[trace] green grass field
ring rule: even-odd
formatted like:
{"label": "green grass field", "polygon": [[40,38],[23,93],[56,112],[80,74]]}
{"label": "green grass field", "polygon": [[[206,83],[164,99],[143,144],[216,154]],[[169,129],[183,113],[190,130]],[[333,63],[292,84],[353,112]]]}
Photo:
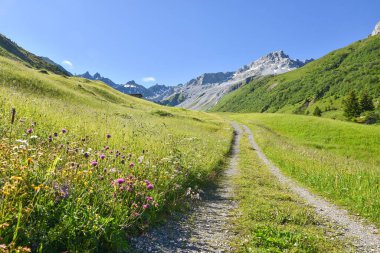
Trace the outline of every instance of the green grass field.
{"label": "green grass field", "polygon": [[235,227],[239,234],[235,243],[238,252],[344,252],[342,244],[339,240],[329,240],[326,236],[326,230],[330,230],[330,237],[334,237],[332,231],[328,226],[320,226],[325,223],[315,216],[314,210],[278,182],[278,181],[271,173],[267,167],[260,159],[250,145],[246,133],[241,141],[239,160],[239,169],[240,173],[235,176],[234,182],[236,186],[237,199],[239,203],[238,213],[234,221]]}
{"label": "green grass field", "polygon": [[[229,151],[233,131],[227,121],[216,115],[164,107],[120,93],[102,83],[73,77],[65,77],[51,73],[45,74],[0,56],[0,244],[11,251],[26,252],[30,249],[39,252],[114,251],[128,248],[127,237],[136,232],[144,229],[161,220],[161,216],[183,207],[186,190],[189,186],[195,190],[202,185],[212,181],[222,167],[225,156]],[[11,109],[17,109],[13,123]]]}
{"label": "green grass field", "polygon": [[294,178],[303,185],[332,201],[348,209],[354,214],[359,214],[380,226],[380,159],[379,155],[380,149],[380,126],[369,126],[314,117],[280,114],[228,114],[230,118],[247,124],[252,130],[259,145],[267,156],[286,174]]}

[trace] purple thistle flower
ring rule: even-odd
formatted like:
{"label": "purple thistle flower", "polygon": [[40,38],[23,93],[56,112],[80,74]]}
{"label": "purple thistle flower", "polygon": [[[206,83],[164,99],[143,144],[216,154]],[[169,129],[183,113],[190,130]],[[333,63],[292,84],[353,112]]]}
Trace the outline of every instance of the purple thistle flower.
{"label": "purple thistle flower", "polygon": [[91,165],[95,167],[96,165],[97,167],[98,163],[97,161],[93,161],[92,160]]}
{"label": "purple thistle flower", "polygon": [[149,201],[153,201],[153,198],[149,196],[145,198],[147,199],[145,200]]}
{"label": "purple thistle flower", "polygon": [[58,133],[56,131],[53,135],[55,136],[53,137],[57,137],[58,135]]}
{"label": "purple thistle flower", "polygon": [[147,184],[147,189],[151,190],[155,188],[154,187],[152,184]]}
{"label": "purple thistle flower", "polygon": [[130,165],[129,165],[131,168],[135,166],[135,164],[134,163],[130,163]]}
{"label": "purple thistle flower", "polygon": [[107,139],[111,138],[111,136],[112,135],[108,134],[106,135]]}
{"label": "purple thistle flower", "polygon": [[89,153],[85,152],[87,153],[84,153],[85,158],[88,158],[89,157]]}
{"label": "purple thistle flower", "polygon": [[33,128],[32,130],[31,128],[27,130],[28,135],[29,134],[33,133]]}
{"label": "purple thistle flower", "polygon": [[147,209],[151,206],[149,204],[145,204],[144,206],[143,204],[143,209]]}
{"label": "purple thistle flower", "polygon": [[67,130],[63,128],[61,131],[64,135],[67,131]]}
{"label": "purple thistle flower", "polygon": [[106,157],[104,156],[106,155],[102,154],[98,156],[100,157],[98,158],[104,159]]}
{"label": "purple thistle flower", "polygon": [[52,136],[49,136],[48,140],[50,141],[48,142],[52,142]]}
{"label": "purple thistle flower", "polygon": [[125,182],[125,179],[123,178],[119,178],[115,180],[115,183],[121,184]]}

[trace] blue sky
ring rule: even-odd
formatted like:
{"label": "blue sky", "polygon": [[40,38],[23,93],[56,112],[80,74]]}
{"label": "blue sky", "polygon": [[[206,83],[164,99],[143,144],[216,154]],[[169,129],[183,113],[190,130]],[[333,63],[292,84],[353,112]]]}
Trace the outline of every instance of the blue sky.
{"label": "blue sky", "polygon": [[272,51],[282,49],[294,59],[318,58],[331,51],[368,36],[380,18],[380,0],[320,0],[316,1],[298,0],[162,0],[64,0],[40,0],[36,1],[24,0],[0,0],[0,31],[26,49],[38,55],[46,56],[68,68],[73,73],[82,73],[88,70],[93,74],[97,71],[118,83],[122,83],[132,80],[147,86],[157,83],[171,85],[185,82],[205,72],[232,71]]}

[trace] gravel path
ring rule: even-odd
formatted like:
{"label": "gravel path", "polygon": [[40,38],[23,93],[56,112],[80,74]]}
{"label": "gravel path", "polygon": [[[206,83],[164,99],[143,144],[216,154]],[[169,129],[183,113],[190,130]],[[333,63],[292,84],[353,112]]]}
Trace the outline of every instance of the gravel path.
{"label": "gravel path", "polygon": [[283,175],[277,167],[273,165],[263,153],[257,144],[254,140],[251,130],[246,126],[243,127],[248,136],[251,145],[256,150],[258,155],[270,169],[271,172],[276,176],[279,181],[287,186],[291,190],[297,194],[309,204],[315,208],[316,213],[325,218],[336,225],[341,228],[342,236],[352,241],[358,252],[380,252],[380,236],[375,226],[365,224],[357,218],[350,216],[346,210],[343,210],[334,205],[311,193],[307,190],[297,185],[294,181]]}
{"label": "gravel path", "polygon": [[235,135],[232,147],[231,158],[229,167],[221,178],[216,188],[206,190],[200,202],[193,206],[188,214],[179,214],[164,225],[153,230],[137,238],[132,238],[131,243],[134,248],[135,252],[229,252],[233,251],[229,244],[235,235],[230,228],[229,219],[233,210],[237,207],[237,203],[233,199],[233,186],[231,182],[231,175],[237,173],[239,146],[242,131],[238,124],[232,123],[235,131]]}

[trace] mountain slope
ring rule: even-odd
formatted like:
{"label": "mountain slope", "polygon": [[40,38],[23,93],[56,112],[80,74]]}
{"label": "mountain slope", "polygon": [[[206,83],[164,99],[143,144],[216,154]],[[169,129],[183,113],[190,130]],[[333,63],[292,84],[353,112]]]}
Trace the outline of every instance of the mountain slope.
{"label": "mountain slope", "polygon": [[341,105],[342,100],[350,91],[354,90],[360,93],[366,90],[377,99],[380,95],[380,36],[373,36],[363,40],[359,41],[339,50],[334,51],[323,57],[310,63],[299,69],[281,75],[264,77],[253,81],[234,92],[224,97],[212,110],[217,111],[246,112],[281,112],[310,113],[317,105],[321,108],[325,116],[338,117],[342,116]]}
{"label": "mountain slope", "polygon": [[17,45],[17,44],[6,37],[0,33],[0,55],[8,58],[22,62],[28,66],[38,69],[42,69],[50,71],[54,73],[67,76],[73,75],[61,66],[46,57],[40,57],[33,54],[29,52]]}
{"label": "mountain slope", "polygon": [[175,88],[174,94],[164,99],[161,103],[189,109],[202,110],[207,110],[214,106],[224,95],[236,89],[245,83],[262,76],[276,74],[284,73],[300,67],[307,63],[302,61],[292,59],[282,51],[276,51],[264,56],[248,65],[244,66],[235,72],[206,73],[192,80],[180,87]]}

